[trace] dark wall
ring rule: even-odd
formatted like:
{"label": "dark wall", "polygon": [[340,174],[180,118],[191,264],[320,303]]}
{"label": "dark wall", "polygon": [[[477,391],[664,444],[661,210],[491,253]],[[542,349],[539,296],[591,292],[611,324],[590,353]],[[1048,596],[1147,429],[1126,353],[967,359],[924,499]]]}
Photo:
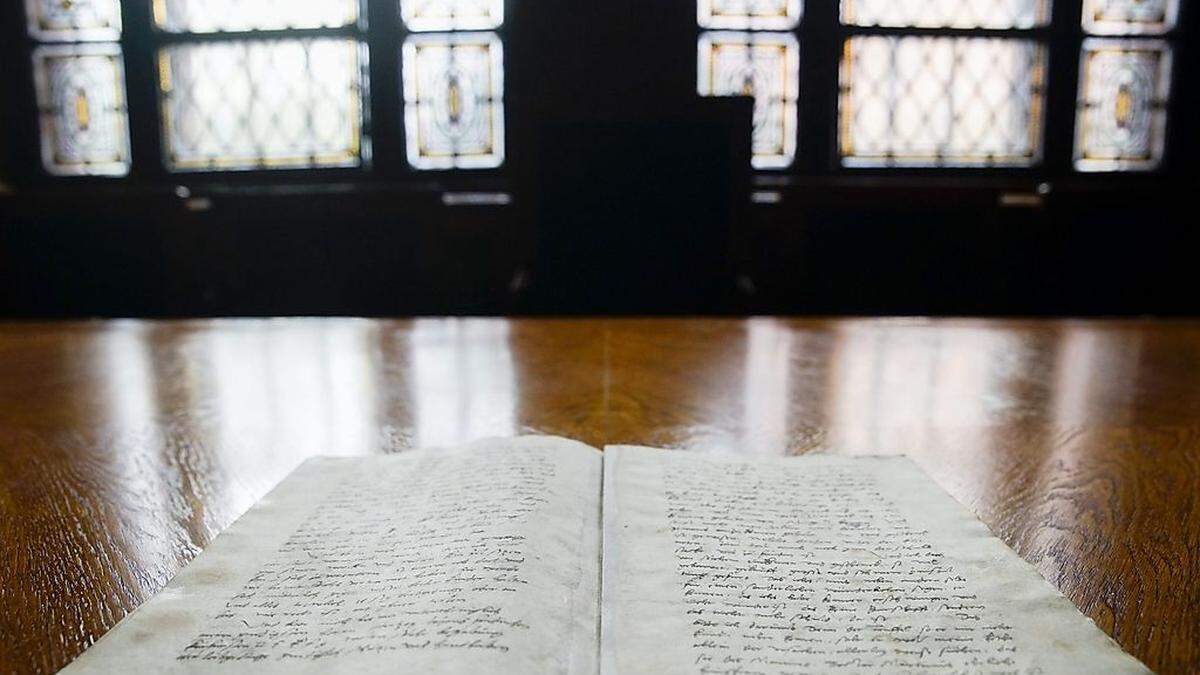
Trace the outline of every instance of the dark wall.
{"label": "dark wall", "polygon": [[[286,190],[263,193],[211,192],[185,200],[170,194],[117,193],[67,201],[48,195],[22,199],[19,208],[7,210],[0,236],[0,303],[9,316],[98,316],[480,314],[510,311],[512,304],[508,289],[525,249],[505,208],[443,205],[440,192],[401,192],[356,188],[316,194]],[[189,205],[209,208],[201,213],[189,210]]]}
{"label": "dark wall", "polygon": [[[305,314],[481,314],[547,311],[528,298],[530,271],[540,269],[537,148],[545,125],[615,118],[655,120],[693,95],[695,76],[694,3],[620,0],[603,3],[510,2],[506,47],[509,156],[505,171],[478,181],[470,177],[380,172],[369,176],[177,177],[173,181],[53,183],[30,173],[30,106],[12,98],[31,94],[24,71],[7,81],[3,179],[16,189],[0,196],[0,314],[7,316],[133,316]],[[1196,52],[1190,41],[1199,12],[1188,11],[1184,38],[1177,46],[1169,172],[1154,176],[1111,177],[944,171],[902,176],[840,172],[803,164],[792,174],[758,176],[755,203],[732,226],[728,285],[704,311],[739,313],[1105,314],[1193,314],[1200,310],[1192,274],[1198,239],[1189,209],[1200,182],[1192,173],[1200,112]],[[672,243],[651,231],[640,239],[606,243],[605,260],[622,260],[621,248],[669,250]],[[508,205],[446,205],[446,190],[511,195]],[[616,181],[596,183],[588,200],[621,200]],[[19,67],[28,59],[8,45],[5,52]],[[691,168],[682,165],[671,181],[685,182]],[[187,184],[187,198],[176,195],[176,183]]]}
{"label": "dark wall", "polygon": [[[211,210],[195,214],[175,195],[110,195],[91,199],[5,198],[4,226],[0,230],[0,305],[7,316],[131,316],[325,314],[485,314],[540,311],[522,293],[537,253],[532,231],[516,206],[444,206],[439,192],[377,193],[357,189],[343,194],[213,194]],[[957,187],[891,187],[864,200],[861,186],[828,185],[776,188],[780,203],[755,205],[746,221],[735,227],[741,283],[704,310],[739,313],[970,314],[1193,314],[1200,310],[1195,272],[1200,239],[1184,200],[1164,201],[1163,191],[1051,192],[1040,207],[998,205],[1003,192]],[[630,246],[664,246],[663,242],[634,241]],[[646,311],[644,305],[631,301],[629,311]],[[611,274],[630,276],[618,263]],[[681,293],[679,307],[695,306]]]}
{"label": "dark wall", "polygon": [[862,198],[859,189],[834,184],[782,190],[782,204],[758,207],[751,229],[752,271],[759,293],[750,299],[751,312],[798,311],[809,313],[894,314],[1081,315],[1196,314],[1200,309],[1194,272],[1200,238],[1182,193],[1155,186],[1103,190],[1100,185],[1057,186],[1047,195],[1038,195],[1033,185],[988,189],[950,185],[899,185]]}

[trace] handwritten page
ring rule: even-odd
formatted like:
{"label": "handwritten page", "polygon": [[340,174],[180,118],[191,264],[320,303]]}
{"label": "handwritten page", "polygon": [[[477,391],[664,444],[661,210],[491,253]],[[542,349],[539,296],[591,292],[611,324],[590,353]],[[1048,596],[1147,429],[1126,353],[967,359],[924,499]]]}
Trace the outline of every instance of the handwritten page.
{"label": "handwritten page", "polygon": [[601,455],[585,445],[556,438],[522,438],[482,442],[463,449],[370,458],[310,460],[217,539],[161,592],[127,618],[68,668],[68,672],[189,672],[322,673],[330,671],[440,673],[594,673],[597,667]]}
{"label": "handwritten page", "polygon": [[967,511],[905,458],[845,458],[821,455],[767,459],[707,456],[630,447],[610,447],[605,450],[604,540],[601,671],[607,674],[673,673],[738,674],[860,673],[1148,673]]}

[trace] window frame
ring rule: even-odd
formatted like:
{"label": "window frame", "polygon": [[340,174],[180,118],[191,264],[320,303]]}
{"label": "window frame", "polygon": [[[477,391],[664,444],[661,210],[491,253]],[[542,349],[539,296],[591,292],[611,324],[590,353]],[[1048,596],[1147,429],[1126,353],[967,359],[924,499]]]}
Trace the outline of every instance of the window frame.
{"label": "window frame", "polygon": [[[153,0],[121,0],[122,34],[110,43],[119,45],[124,59],[126,104],[128,109],[131,167],[124,176],[83,175],[66,177],[50,173],[41,162],[32,53],[41,44],[26,31],[27,19],[23,2],[6,3],[12,20],[4,22],[17,28],[8,53],[20,65],[12,85],[14,105],[6,106],[2,114],[11,116],[10,132],[4,159],[10,162],[13,181],[44,185],[108,185],[118,183],[182,185],[236,183],[250,185],[351,185],[401,181],[438,187],[474,186],[487,188],[502,186],[511,151],[507,149],[504,162],[496,168],[431,170],[414,168],[407,160],[401,61],[404,41],[410,35],[428,35],[455,32],[491,33],[506,41],[509,18],[506,5],[504,23],[493,29],[474,31],[411,31],[401,22],[400,0],[357,0],[360,18],[356,24],[341,27],[190,33],[177,33],[160,29],[155,22]],[[162,135],[163,113],[158,81],[159,51],[170,45],[288,38],[350,38],[360,42],[366,62],[363,69],[362,131],[364,150],[359,166],[173,170],[167,166]]]}
{"label": "window frame", "polygon": [[[797,27],[788,30],[800,42],[797,156],[788,168],[754,170],[759,185],[821,184],[833,181],[862,184],[917,182],[932,184],[964,177],[979,187],[1049,182],[1098,187],[1149,184],[1183,175],[1176,157],[1196,134],[1183,114],[1195,106],[1179,85],[1192,76],[1187,40],[1194,32],[1195,0],[1182,0],[1174,27],[1168,32],[1138,39],[1160,38],[1172,45],[1174,57],[1164,153],[1159,168],[1147,171],[1088,173],[1074,169],[1074,146],[1081,46],[1088,36],[1082,24],[1083,0],[1053,0],[1048,26],[1008,30],[857,27],[842,25],[838,1],[808,0]],[[1047,68],[1041,161],[1031,167],[843,167],[838,154],[839,65],[845,39],[860,34],[1032,37],[1047,44]],[[307,29],[304,36],[356,36],[364,42],[368,56],[364,128],[369,130],[372,149],[370,165],[346,168],[296,168],[261,170],[171,172],[163,160],[157,74],[158,48],[165,42],[249,37],[256,33],[178,35],[161,32],[153,25],[152,0],[123,0],[120,7],[124,30],[119,41],[124,56],[132,165],[127,176],[55,176],[41,163],[36,98],[31,56],[38,43],[27,32],[24,2],[0,3],[0,16],[12,32],[0,50],[14,66],[0,120],[6,121],[0,160],[5,163],[2,179],[17,184],[51,185],[60,187],[97,185],[172,185],[209,183],[354,185],[399,182],[435,189],[509,189],[517,146],[508,141],[505,162],[496,169],[417,170],[407,163],[400,55],[407,35],[428,33],[408,30],[401,22],[399,0],[359,0],[361,28]],[[506,63],[522,46],[512,44],[512,5],[505,1],[505,22],[491,31],[502,39]],[[694,20],[696,4],[692,1],[692,43],[687,49],[695,59],[697,38],[707,30]],[[507,114],[506,138],[511,142],[517,120]],[[291,31],[259,31],[258,36],[295,36]],[[505,90],[505,107],[513,110],[512,91]],[[696,82],[683,83],[694,93]]]}
{"label": "window frame", "polygon": [[[1012,178],[1039,178],[1058,174],[1056,164],[1063,151],[1053,140],[1064,116],[1073,116],[1074,91],[1071,85],[1067,110],[1063,110],[1063,85],[1073,73],[1064,73],[1063,63],[1071,63],[1062,56],[1059,42],[1071,19],[1064,9],[1075,3],[1070,0],[1052,1],[1047,25],[1027,28],[975,28],[860,26],[843,24],[841,20],[841,2],[808,3],[816,16],[809,16],[801,26],[802,78],[808,77],[815,81],[811,87],[801,82],[801,128],[807,128],[811,138],[801,138],[800,150],[806,174],[879,177],[892,176],[914,177],[961,176]],[[1046,65],[1042,119],[1042,135],[1038,160],[1027,166],[844,166],[840,154],[840,74],[843,51],[848,40],[857,36],[975,38],[996,38],[1034,41],[1045,49]],[[805,58],[823,64],[821,73],[803,65]]]}
{"label": "window frame", "polygon": [[[501,175],[509,159],[509,120],[506,107],[506,70],[507,36],[504,29],[508,23],[508,7],[501,1],[501,23],[494,27],[445,27],[434,29],[411,29],[399,18],[401,30],[396,49],[400,55],[396,61],[399,65],[399,87],[396,111],[401,121],[397,128],[404,154],[404,165],[413,173],[427,176],[450,175]],[[404,89],[404,75],[407,46],[411,43],[415,46],[422,42],[435,43],[441,38],[445,38],[445,44],[455,44],[469,41],[472,36],[483,38],[494,38],[498,44],[500,89],[498,99],[493,98],[491,102],[494,111],[498,103],[500,119],[500,162],[494,166],[460,166],[461,158],[457,155],[450,159],[451,166],[435,167],[418,167],[412,162],[408,152],[409,122],[410,105]],[[418,115],[414,112],[414,120]]]}
{"label": "window frame", "polygon": [[[126,55],[127,97],[130,103],[133,154],[133,170],[129,177],[151,182],[190,184],[236,181],[254,183],[296,183],[358,181],[372,174],[375,163],[375,148],[382,130],[376,117],[379,106],[375,84],[378,74],[376,49],[369,10],[370,6],[388,3],[359,0],[359,19],[356,24],[340,27],[195,33],[177,33],[164,30],[156,26],[152,0],[122,0],[122,13],[126,28],[123,40]],[[163,132],[164,121],[159,79],[160,50],[171,45],[252,40],[275,40],[289,38],[347,38],[357,40],[367,61],[363,73],[362,92],[361,161],[357,167],[300,167],[237,169],[210,169],[175,171],[168,167],[164,151]]]}
{"label": "window frame", "polygon": [[[1089,36],[1082,24],[1083,0],[1052,0],[1047,24],[1030,28],[992,29],[856,26],[841,23],[841,1],[822,2],[811,0],[805,4],[801,21],[793,31],[800,43],[800,93],[798,149],[795,162],[786,169],[756,171],[758,185],[769,186],[860,177],[870,182],[948,179],[965,176],[985,183],[1062,181],[1076,183],[1086,180],[1098,185],[1148,183],[1175,173],[1172,158],[1184,98],[1178,89],[1184,64],[1177,61],[1185,28],[1194,10],[1187,0],[1181,1],[1174,26],[1163,34],[1135,36],[1139,39],[1160,38],[1172,46],[1177,60],[1170,77],[1165,146],[1161,164],[1157,168],[1140,171],[1086,172],[1075,169],[1074,154],[1077,97],[1082,44]],[[989,37],[1031,39],[1046,47],[1046,71],[1040,160],[1030,166],[902,167],[844,167],[839,152],[839,127],[840,63],[846,40],[859,35],[957,37]],[[697,37],[706,30],[697,26]]]}
{"label": "window frame", "polygon": [[[1073,126],[1071,166],[1076,174],[1087,176],[1158,176],[1174,174],[1170,166],[1174,138],[1185,139],[1186,131],[1181,128],[1183,100],[1186,96],[1180,89],[1179,69],[1188,65],[1180,60],[1181,51],[1186,55],[1186,35],[1185,22],[1197,11],[1190,7],[1197,0],[1169,0],[1166,18],[1167,28],[1160,31],[1148,30],[1143,27],[1121,30],[1110,26],[1089,28],[1084,24],[1081,10],[1080,30],[1077,45],[1076,82],[1077,120]],[[1127,164],[1136,165],[1136,160],[1123,159],[1111,161],[1120,168],[1079,168],[1074,146],[1080,141],[1078,123],[1082,116],[1079,107],[1083,104],[1085,84],[1082,80],[1085,55],[1084,47],[1088,44],[1105,43],[1146,44],[1158,42],[1164,47],[1166,79],[1159,85],[1167,94],[1162,108],[1161,152],[1157,166],[1149,168],[1126,168]],[[1080,5],[1085,7],[1087,0],[1081,0]]]}

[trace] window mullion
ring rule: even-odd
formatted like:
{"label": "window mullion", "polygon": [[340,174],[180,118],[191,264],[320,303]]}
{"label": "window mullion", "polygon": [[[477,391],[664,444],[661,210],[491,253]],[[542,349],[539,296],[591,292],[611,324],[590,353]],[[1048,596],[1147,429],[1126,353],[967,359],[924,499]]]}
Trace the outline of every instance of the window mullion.
{"label": "window mullion", "polygon": [[379,175],[394,178],[408,173],[405,155],[402,115],[403,104],[400,89],[400,52],[403,35],[399,13],[399,2],[395,0],[364,0],[368,27],[367,40],[369,50],[371,127],[373,140],[373,169]]}
{"label": "window mullion", "polygon": [[157,43],[153,22],[151,0],[124,0],[121,5],[124,30],[122,39],[125,67],[132,164],[130,178],[146,182],[165,181],[166,175],[161,144],[160,123]]}
{"label": "window mullion", "polygon": [[45,177],[40,155],[39,108],[37,104],[31,55],[37,44],[27,35],[25,14],[23,3],[9,2],[0,7],[0,24],[3,28],[4,45],[0,45],[0,54],[11,67],[9,74],[0,85],[0,100],[5,101],[5,108],[0,114],[4,137],[0,142],[0,152],[4,153],[3,161],[0,165],[0,180],[19,180],[27,176]]}
{"label": "window mullion", "polygon": [[797,173],[822,174],[837,170],[839,72],[842,44],[846,34],[840,23],[838,2],[806,2],[805,13],[799,28],[801,82],[800,83],[798,160],[795,167]]}
{"label": "window mullion", "polygon": [[1079,58],[1082,37],[1081,24],[1081,3],[1061,0],[1053,3],[1048,50],[1048,71],[1043,150],[1043,174],[1051,178],[1060,178],[1070,174],[1072,169]]}

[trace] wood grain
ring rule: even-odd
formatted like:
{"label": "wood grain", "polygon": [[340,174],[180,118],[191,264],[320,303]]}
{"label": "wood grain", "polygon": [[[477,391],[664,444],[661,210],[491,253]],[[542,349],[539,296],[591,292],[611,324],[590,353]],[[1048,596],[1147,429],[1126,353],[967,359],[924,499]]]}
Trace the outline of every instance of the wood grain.
{"label": "wood grain", "polygon": [[800,453],[816,448],[851,454],[907,453],[1129,651],[1160,673],[1200,672],[1200,323],[1143,321],[807,320],[428,320],[281,320],[0,324],[0,672],[51,672],[64,665],[163,585],[207,543],[306,457],[315,454],[367,454],[526,432],[560,434],[593,444],[640,443],[698,450],[732,448],[748,453]]}

